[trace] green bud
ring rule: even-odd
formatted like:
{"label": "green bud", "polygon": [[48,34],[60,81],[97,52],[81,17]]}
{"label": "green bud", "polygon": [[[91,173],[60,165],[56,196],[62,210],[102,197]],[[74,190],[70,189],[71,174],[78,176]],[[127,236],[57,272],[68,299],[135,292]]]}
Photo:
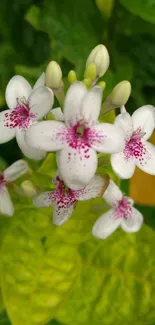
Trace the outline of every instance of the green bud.
{"label": "green bud", "polygon": [[26,180],[22,182],[20,186],[23,192],[26,197],[32,197],[36,195],[37,193],[36,188],[31,181],[27,180]]}
{"label": "green bud", "polygon": [[104,90],[106,87],[106,83],[104,81],[100,81],[97,85],[99,86]]}
{"label": "green bud", "polygon": [[46,120],[55,120],[54,114],[50,111],[51,112],[48,112],[46,116]]}
{"label": "green bud", "polygon": [[91,52],[87,59],[86,66],[86,67],[93,63],[96,65],[96,71],[97,77],[102,77],[105,73],[107,70],[109,66],[110,61],[109,54],[106,47],[104,45],[100,44],[101,45],[96,46]]}
{"label": "green bud", "polygon": [[77,81],[77,79],[76,72],[74,70],[70,70],[68,74],[68,80],[70,84],[71,84]]}
{"label": "green bud", "polygon": [[84,75],[84,79],[85,78],[92,80],[92,81],[96,79],[96,65],[93,63],[92,63],[87,66],[86,67]]}
{"label": "green bud", "polygon": [[87,86],[85,87],[89,88],[91,87],[91,83],[90,79],[85,78],[83,81],[83,83]]}
{"label": "green bud", "polygon": [[112,91],[111,95],[109,96],[112,104],[113,105],[116,107],[120,107],[124,105],[125,105],[128,100],[131,93],[131,85],[129,81],[122,81],[116,85]]}
{"label": "green bud", "polygon": [[51,61],[48,65],[46,69],[45,76],[45,82],[47,87],[52,88],[57,88],[61,87],[62,83],[62,73],[61,69],[59,65],[56,61]]}

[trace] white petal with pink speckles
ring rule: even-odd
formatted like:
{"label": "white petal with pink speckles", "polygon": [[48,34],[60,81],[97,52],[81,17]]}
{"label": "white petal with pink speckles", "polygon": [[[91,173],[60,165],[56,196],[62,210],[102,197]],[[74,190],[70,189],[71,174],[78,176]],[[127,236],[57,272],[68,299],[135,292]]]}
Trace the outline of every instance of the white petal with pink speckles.
{"label": "white petal with pink speckles", "polygon": [[115,120],[114,124],[119,128],[123,129],[123,130],[125,134],[125,139],[128,140],[129,140],[133,132],[133,126],[132,119],[129,113],[125,112],[123,113],[118,115]]}
{"label": "white petal with pink speckles", "polygon": [[28,144],[34,148],[40,149],[48,151],[56,151],[62,149],[65,145],[67,140],[66,139],[66,128],[64,123],[57,121],[42,121],[38,123],[37,123],[27,130],[26,135],[26,140]]}
{"label": "white petal with pink speckles", "polygon": [[5,115],[8,114],[8,115],[10,114],[10,110],[6,110],[0,113],[0,144],[4,143],[9,141],[15,137],[15,129],[13,128],[7,127],[6,124],[6,119]]}
{"label": "white petal with pink speckles", "polygon": [[100,124],[96,124],[96,126],[92,127],[92,136],[94,133],[92,144],[92,148],[97,151],[99,152],[108,153],[115,153],[120,152],[123,148],[125,144],[124,138],[124,134],[122,130],[114,125],[107,123],[98,123]]}
{"label": "white petal with pink speckles", "polygon": [[31,114],[32,113],[35,114],[36,118],[36,119],[40,119],[46,115],[51,109],[53,105],[54,100],[54,96],[52,91],[49,88],[45,87],[40,87],[38,88],[37,88],[32,91],[30,96],[28,100],[29,105]]}
{"label": "white petal with pink speckles", "polygon": [[39,160],[43,159],[46,155],[46,151],[34,148],[31,147],[26,141],[26,130],[20,129],[16,129],[16,140],[18,144],[19,147],[25,156],[31,159],[38,160]]}
{"label": "white petal with pink speckles", "polygon": [[125,219],[121,222],[121,226],[123,230],[130,233],[130,232],[132,233],[133,232],[137,232],[141,227],[143,223],[143,217],[141,213],[139,211],[133,207],[132,208],[132,212],[130,217],[126,219]]}
{"label": "white petal with pink speckles", "polygon": [[45,73],[43,72],[38,79],[34,85],[33,89],[39,88],[40,87],[45,86]]}
{"label": "white petal with pink speckles", "polygon": [[97,220],[93,227],[92,232],[93,235],[98,238],[103,239],[107,238],[110,235],[120,226],[121,222],[121,218],[118,218],[114,217],[114,213],[115,213],[114,209],[111,209],[105,213],[98,219]]}
{"label": "white petal with pink speckles", "polygon": [[60,208],[59,206],[55,205],[53,215],[53,223],[58,226],[60,226],[66,222],[71,216],[74,210],[74,205],[70,205],[69,207],[62,207]]}
{"label": "white petal with pink speckles", "polygon": [[87,91],[87,92],[84,97],[81,104],[81,115],[84,120],[93,122],[94,121],[96,122],[98,119],[100,112],[102,100],[102,95],[103,91],[101,87],[97,86],[96,86],[91,89],[92,90]]}
{"label": "white petal with pink speckles", "polygon": [[64,105],[64,112],[65,120],[68,125],[73,124],[75,124],[80,118],[81,120],[81,104],[84,97],[84,96],[88,91],[85,85],[81,82],[75,82],[77,83],[73,83],[69,88],[66,95]]}
{"label": "white petal with pink speckles", "polygon": [[22,160],[19,160],[14,163],[5,170],[3,174],[4,174],[4,177],[5,181],[10,182],[14,181],[15,180],[25,174],[28,170],[28,166],[27,162],[21,159]]}
{"label": "white petal with pink speckles", "polygon": [[114,171],[117,176],[122,179],[128,179],[132,177],[134,173],[136,165],[135,161],[135,157],[132,157],[126,158],[124,153],[123,151],[121,152],[116,154],[112,154],[111,157],[111,164]]}
{"label": "white petal with pink speckles", "polygon": [[48,207],[52,205],[51,196],[50,197],[51,192],[49,191],[45,192],[44,192],[40,194],[33,199],[33,202],[34,206],[39,207],[37,208]]}
{"label": "white petal with pink speckles", "polygon": [[87,147],[83,148],[73,148],[68,146],[61,150],[62,151],[57,152],[57,161],[60,172],[64,181],[67,185],[69,187],[75,190],[77,190],[85,187],[91,180],[93,178],[96,171],[97,165],[97,155],[95,151],[91,148]]}
{"label": "white petal with pink speckles", "polygon": [[103,197],[109,205],[114,206],[122,199],[123,195],[121,191],[118,186],[113,182],[115,181],[110,180],[110,181],[109,185],[104,194]]}
{"label": "white petal with pink speckles", "polygon": [[154,112],[155,108],[151,105],[146,105],[139,108],[133,113],[132,118],[134,131],[138,130],[137,129],[141,131],[139,132],[143,132],[145,133],[143,137],[146,140],[150,137],[155,127],[155,121]]}
{"label": "white petal with pink speckles", "polygon": [[4,185],[3,189],[0,190],[0,214],[9,216],[10,218],[14,213],[14,209],[13,204],[10,197],[9,193],[6,187]]}
{"label": "white petal with pink speckles", "polygon": [[98,197],[102,196],[109,184],[109,177],[106,175],[95,175],[93,178],[85,188],[81,191],[81,196],[79,192],[78,200],[87,200]]}
{"label": "white petal with pink speckles", "polygon": [[32,90],[31,86],[30,85],[25,78],[19,75],[15,75],[9,82],[6,88],[5,97],[7,104],[10,109],[14,109],[17,105],[17,99],[23,99],[27,100]]}
{"label": "white petal with pink speckles", "polygon": [[149,174],[154,175],[155,175],[155,146],[148,142],[142,139],[143,148],[142,155],[136,157],[136,164],[140,169]]}

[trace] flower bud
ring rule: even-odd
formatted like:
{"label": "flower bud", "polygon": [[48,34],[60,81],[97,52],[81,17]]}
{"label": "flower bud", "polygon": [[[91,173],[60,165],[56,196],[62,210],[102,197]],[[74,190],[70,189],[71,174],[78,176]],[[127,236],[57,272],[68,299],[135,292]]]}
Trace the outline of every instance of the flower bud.
{"label": "flower bud", "polygon": [[86,67],[92,63],[94,63],[96,66],[96,71],[97,77],[102,77],[104,75],[107,70],[109,66],[110,61],[109,54],[105,46],[101,44],[97,46],[91,51],[91,52],[87,59],[86,66]]}
{"label": "flower bud", "polygon": [[20,186],[23,192],[26,197],[32,197],[36,195],[37,193],[36,188],[31,181],[27,180],[26,180],[22,182]]}
{"label": "flower bud", "polygon": [[85,70],[84,77],[84,78],[92,80],[92,81],[96,79],[97,74],[96,73],[96,65],[93,63],[92,63],[88,65]]}
{"label": "flower bud", "polygon": [[125,105],[128,100],[131,93],[131,85],[129,81],[122,81],[116,85],[112,91],[111,96],[110,94],[111,103],[116,107],[120,107],[124,105]]}
{"label": "flower bud", "polygon": [[45,76],[45,82],[47,87],[52,88],[57,88],[61,87],[62,83],[62,72],[60,67],[58,63],[54,61],[51,61],[48,65],[46,69]]}
{"label": "flower bud", "polygon": [[83,82],[87,88],[90,88],[91,87],[91,83],[90,79],[85,78],[83,81]]}
{"label": "flower bud", "polygon": [[104,90],[106,87],[106,83],[103,81],[101,81],[96,85],[99,86]]}
{"label": "flower bud", "polygon": [[68,80],[70,84],[71,84],[77,81],[77,79],[76,72],[74,70],[70,70],[68,74]]}

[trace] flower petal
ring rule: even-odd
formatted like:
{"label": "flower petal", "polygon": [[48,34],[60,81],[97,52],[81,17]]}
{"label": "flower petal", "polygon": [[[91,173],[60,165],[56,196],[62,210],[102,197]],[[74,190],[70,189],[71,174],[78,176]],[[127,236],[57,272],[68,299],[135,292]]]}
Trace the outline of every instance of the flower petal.
{"label": "flower petal", "polygon": [[112,154],[111,157],[111,164],[114,171],[117,176],[122,179],[128,179],[132,177],[134,173],[136,165],[134,156],[127,159],[124,154],[124,152],[121,152],[117,154]]}
{"label": "flower petal", "polygon": [[64,119],[64,115],[60,107],[59,107],[52,109],[51,112],[54,116],[57,121],[62,121],[63,123]]}
{"label": "flower petal", "polygon": [[128,219],[124,219],[121,224],[122,229],[125,231],[130,233],[131,232],[136,232],[141,228],[143,221],[143,217],[141,213],[136,209],[133,206],[132,211],[132,213],[130,217]]}
{"label": "flower petal", "polygon": [[45,73],[43,72],[38,79],[34,85],[33,89],[35,89],[39,87],[45,86]]}
{"label": "flower petal", "polygon": [[94,87],[86,93],[82,101],[81,106],[81,114],[83,119],[87,121],[95,121],[95,123],[98,119],[100,112],[102,100],[102,96],[103,90],[100,86],[96,86]]}
{"label": "flower petal", "polygon": [[46,115],[51,109],[54,101],[54,96],[52,90],[46,87],[41,87],[37,88],[32,91],[30,96],[28,100],[30,109],[30,112],[36,115],[36,119],[40,119]]}
{"label": "flower petal", "polygon": [[4,178],[7,182],[11,182],[15,180],[20,177],[28,171],[28,165],[26,161],[22,160],[18,160],[6,169],[3,174],[4,174]]}
{"label": "flower petal", "polygon": [[5,97],[7,104],[10,109],[12,109],[16,108],[17,104],[17,99],[19,98],[23,98],[23,97],[27,100],[32,90],[31,86],[30,85],[25,78],[19,75],[15,75],[9,82],[6,88]]}
{"label": "flower petal", "polygon": [[77,120],[81,119],[81,103],[84,96],[87,92],[87,89],[85,85],[81,82],[76,82],[70,86],[67,92],[65,99],[64,108],[64,112],[65,120],[68,125],[74,124],[78,121]]}
{"label": "flower petal", "polygon": [[155,146],[148,142],[144,140],[142,140],[143,148],[142,155],[136,157],[136,165],[142,170],[147,173],[151,175],[155,175]]}
{"label": "flower petal", "polygon": [[0,193],[0,214],[3,214],[8,216],[12,216],[14,213],[14,209],[13,204],[10,197],[9,193],[6,187],[4,186],[5,187],[1,188]]}
{"label": "flower petal", "polygon": [[46,151],[38,149],[35,149],[30,146],[26,141],[26,131],[23,129],[16,129],[16,139],[19,147],[25,156],[31,159],[38,160],[39,160],[43,159],[46,155]]}
{"label": "flower petal", "polygon": [[37,123],[28,129],[26,133],[26,140],[28,144],[34,148],[41,149],[48,151],[56,151],[62,149],[66,143],[66,139],[65,134],[67,129],[66,128],[64,123],[57,121],[42,121],[38,123]]}
{"label": "flower petal", "polygon": [[56,204],[54,208],[53,219],[53,223],[58,226],[60,226],[66,222],[71,216],[74,210],[74,205],[72,205],[67,208],[60,207],[57,205]]}
{"label": "flower petal", "polygon": [[10,114],[10,110],[6,110],[0,113],[0,144],[4,143],[9,141],[15,137],[15,130],[14,128],[10,128],[6,126],[5,116],[6,114]]}
{"label": "flower petal", "polygon": [[144,105],[135,111],[132,116],[133,125],[134,131],[135,131],[140,129],[140,132],[144,132],[146,134],[142,137],[146,140],[150,137],[155,127],[154,107],[151,105]]}
{"label": "flower petal", "polygon": [[33,202],[34,206],[35,206],[39,208],[52,206],[52,201],[50,197],[51,191],[49,191],[41,193],[33,199]]}
{"label": "flower petal", "polygon": [[92,234],[96,237],[101,239],[105,239],[106,238],[110,235],[119,227],[121,223],[121,219],[119,218],[115,218],[114,215],[114,209],[111,209],[105,213],[98,219],[97,220],[94,225],[92,230]]}
{"label": "flower petal", "polygon": [[125,145],[124,136],[124,132],[119,128],[114,125],[107,123],[100,123],[95,125],[92,129],[92,135],[94,132],[94,137],[92,142],[92,146],[96,151],[106,153],[117,153],[121,151],[124,147]]}
{"label": "flower petal", "polygon": [[95,175],[94,177],[86,187],[82,190],[81,191],[81,195],[79,192],[78,200],[87,200],[98,197],[102,196],[105,191],[107,188],[109,184],[109,176],[107,175]]}
{"label": "flower petal", "polygon": [[104,194],[103,197],[108,204],[112,206],[115,206],[115,202],[116,203],[122,199],[123,195],[119,188],[114,182],[113,180],[110,180],[109,185]]}
{"label": "flower petal", "polygon": [[133,126],[132,119],[129,113],[125,112],[123,113],[118,115],[115,120],[114,124],[119,128],[123,129],[125,135],[125,139],[128,140],[129,140],[132,135],[133,131]]}
{"label": "flower petal", "polygon": [[96,171],[97,165],[97,157],[96,153],[93,149],[89,148],[73,149],[75,148],[69,147],[65,147],[64,149],[60,150],[57,154],[57,161],[59,170],[62,177],[64,181],[68,187],[74,190],[78,190],[85,187],[91,180],[93,178]]}

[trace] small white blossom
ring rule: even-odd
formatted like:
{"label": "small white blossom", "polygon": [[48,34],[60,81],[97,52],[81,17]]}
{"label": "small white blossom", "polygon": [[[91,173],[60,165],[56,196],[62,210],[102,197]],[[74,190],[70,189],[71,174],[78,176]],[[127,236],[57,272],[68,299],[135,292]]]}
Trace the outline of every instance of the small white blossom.
{"label": "small white blossom", "polygon": [[96,222],[93,227],[93,228],[92,232],[95,237],[103,239],[107,238],[110,234],[114,232],[119,226],[126,232],[136,232],[141,228],[143,221],[143,217],[141,213],[136,209],[133,206],[133,201],[131,198],[124,196],[116,184],[111,180],[110,179],[110,183],[108,187],[103,196],[103,197],[108,204],[113,208],[109,210],[100,217]]}
{"label": "small white blossom", "polygon": [[44,74],[42,74],[32,90],[31,85],[21,76],[17,75],[12,78],[9,82],[7,86],[5,95],[7,104],[10,110],[6,110],[0,113],[0,144],[7,142],[15,137],[20,148],[24,155],[28,157],[37,160],[43,159],[46,154],[45,151],[32,148],[26,143],[25,139],[25,135],[28,128],[42,118],[51,110],[53,103],[53,92],[43,85]]}
{"label": "small white blossom", "polygon": [[0,214],[3,214],[8,216],[12,216],[14,213],[14,209],[13,204],[8,191],[7,189],[7,185],[15,180],[21,176],[28,171],[28,167],[27,163],[23,160],[18,160],[18,161],[14,163],[0,174]]}

